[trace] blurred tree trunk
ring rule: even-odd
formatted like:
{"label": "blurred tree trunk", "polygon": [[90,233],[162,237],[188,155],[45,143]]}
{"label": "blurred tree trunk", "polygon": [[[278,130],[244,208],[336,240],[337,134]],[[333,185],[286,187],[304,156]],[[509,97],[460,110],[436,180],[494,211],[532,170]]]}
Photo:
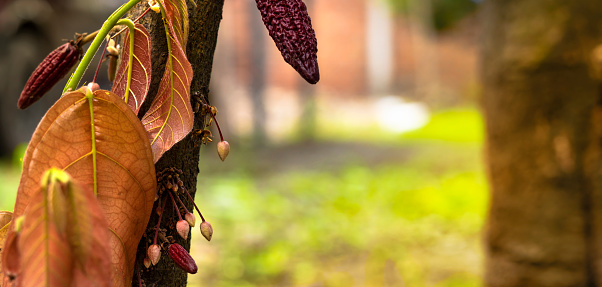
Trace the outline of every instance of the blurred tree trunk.
{"label": "blurred tree trunk", "polygon": [[592,75],[590,61],[593,49],[602,39],[602,6],[599,0],[568,1],[562,0],[511,0],[490,0],[485,3],[484,11],[483,76],[484,88],[483,105],[486,117],[488,170],[491,187],[491,204],[486,234],[486,286],[602,286],[602,102],[599,83]]}
{"label": "blurred tree trunk", "polygon": [[267,115],[265,103],[266,81],[266,68],[265,27],[260,17],[255,16],[258,14],[256,1],[248,1],[247,7],[249,31],[251,35],[250,39],[249,56],[248,54],[250,65],[248,66],[249,84],[249,91],[252,104],[253,126],[252,142],[255,147],[262,147],[267,141],[266,127]]}
{"label": "blurred tree trunk", "polygon": [[[222,16],[223,0],[197,0],[195,6],[188,2],[189,23],[190,27],[186,53],[193,69],[193,78],[191,86],[191,92],[200,92],[204,95],[208,96],[214,54],[219,26]],[[194,198],[196,191],[200,148],[198,139],[194,139],[194,135],[190,134],[172,147],[155,165],[157,172],[170,167],[174,167],[182,171],[181,178],[186,188]],[[140,277],[147,286],[187,286],[187,273],[175,265],[166,252],[162,252],[162,257],[158,264],[148,269],[144,268],[142,261],[146,257],[147,239],[143,237],[138,247],[137,256],[137,264],[133,280],[133,286],[138,286],[138,270]],[[152,81],[149,93],[138,115],[144,115],[157,92],[160,81],[165,68],[167,53],[166,40],[161,15],[157,13],[149,13],[150,17],[143,17],[140,22],[149,30],[153,42],[151,56],[153,60],[152,73]],[[162,229],[169,224],[171,228],[167,228],[167,235],[172,236],[176,242],[183,246],[186,250],[190,250],[190,241],[192,236],[201,236],[198,228],[200,219],[187,240],[183,240],[176,234],[174,226],[177,217],[172,208],[166,208],[162,220]],[[201,108],[200,112],[195,113],[193,129],[204,129],[209,117]],[[131,11],[131,18],[135,18],[147,9],[148,5],[144,0]],[[154,211],[147,226],[147,231],[154,228],[158,220],[158,216]],[[188,210],[193,210],[192,204],[185,200]]]}
{"label": "blurred tree trunk", "polygon": [[439,62],[437,48],[437,36],[434,27],[432,0],[411,0],[408,5],[410,16],[410,33],[415,62],[414,61],[415,73],[414,86],[415,92],[419,99],[433,104],[438,105],[440,101],[439,76]]}

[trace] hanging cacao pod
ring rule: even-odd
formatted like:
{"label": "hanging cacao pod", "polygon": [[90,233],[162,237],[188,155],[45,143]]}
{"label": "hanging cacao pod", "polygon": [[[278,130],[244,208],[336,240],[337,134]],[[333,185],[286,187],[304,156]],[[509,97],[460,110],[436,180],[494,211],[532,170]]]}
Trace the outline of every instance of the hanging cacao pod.
{"label": "hanging cacao pod", "polygon": [[256,0],[257,7],[261,13],[262,19],[270,35],[286,62],[292,66],[307,82],[314,84],[318,82],[320,77],[317,59],[317,41],[306,6],[302,0]]}
{"label": "hanging cacao pod", "polygon": [[38,100],[46,93],[71,70],[81,57],[83,53],[78,40],[67,42],[54,50],[41,62],[28,79],[18,101],[18,108],[25,109]]}

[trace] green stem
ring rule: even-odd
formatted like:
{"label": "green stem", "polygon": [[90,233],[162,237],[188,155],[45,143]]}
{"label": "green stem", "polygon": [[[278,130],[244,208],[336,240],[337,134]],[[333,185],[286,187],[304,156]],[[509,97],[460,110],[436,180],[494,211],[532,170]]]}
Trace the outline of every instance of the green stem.
{"label": "green stem", "polygon": [[99,32],[96,36],[94,40],[90,45],[81,61],[78,66],[76,70],[70,78],[63,91],[64,94],[68,89],[75,90],[79,83],[84,73],[100,46],[105,37],[116,24],[124,14],[128,12],[132,8],[142,0],[131,0],[124,4],[113,13],[104,23]]}
{"label": "green stem", "polygon": [[127,105],[128,102],[130,89],[131,85],[131,81],[133,68],[134,44],[134,40],[135,28],[134,22],[128,19],[121,19],[116,23],[119,25],[126,25],[129,30],[129,48],[128,71],[126,89],[124,95],[124,100]]}

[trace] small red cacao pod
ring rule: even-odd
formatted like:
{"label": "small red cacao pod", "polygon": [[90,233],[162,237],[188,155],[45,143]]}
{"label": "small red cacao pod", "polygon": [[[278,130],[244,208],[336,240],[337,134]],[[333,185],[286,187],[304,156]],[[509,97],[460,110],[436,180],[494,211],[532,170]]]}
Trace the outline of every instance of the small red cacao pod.
{"label": "small red cacao pod", "polygon": [[26,83],[18,101],[18,107],[21,109],[25,109],[38,100],[46,93],[60,80],[68,73],[81,57],[83,53],[81,48],[76,41],[70,41],[57,48],[48,55],[38,66],[34,71]]}
{"label": "small red cacao pod", "polygon": [[170,245],[168,249],[168,253],[171,259],[175,262],[178,267],[191,274],[197,274],[198,268],[194,260],[190,255],[181,245],[175,243]]}
{"label": "small red cacao pod", "polygon": [[292,66],[308,83],[315,84],[320,80],[317,58],[317,41],[306,6],[302,0],[256,0],[257,6],[261,13],[262,19],[270,35],[286,62]]}

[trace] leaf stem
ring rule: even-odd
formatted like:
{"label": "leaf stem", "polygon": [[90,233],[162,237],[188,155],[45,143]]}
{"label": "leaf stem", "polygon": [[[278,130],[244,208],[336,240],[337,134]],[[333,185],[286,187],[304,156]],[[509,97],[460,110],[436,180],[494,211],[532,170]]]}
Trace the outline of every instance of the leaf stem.
{"label": "leaf stem", "polygon": [[129,46],[128,71],[126,87],[124,96],[124,100],[127,105],[128,102],[130,89],[131,87],[131,82],[133,67],[134,45],[134,41],[135,27],[134,22],[128,19],[120,19],[117,23],[117,25],[126,25],[129,30]]}
{"label": "leaf stem", "polygon": [[109,17],[104,23],[88,49],[85,54],[78,66],[76,70],[72,75],[64,88],[63,93],[70,89],[75,90],[79,83],[84,73],[94,56],[96,52],[99,48],[102,42],[106,36],[119,20],[122,16],[142,0],[131,0],[124,4],[113,13]]}
{"label": "leaf stem", "polygon": [[[136,23],[152,9],[149,6],[139,17],[132,21],[135,23]],[[110,37],[113,38],[114,38],[119,35],[127,29],[125,28],[122,29]]]}
{"label": "leaf stem", "polygon": [[89,89],[85,89],[86,93],[85,96],[89,104],[90,119],[91,131],[90,130],[91,135],[91,139],[92,149],[91,153],[92,157],[93,173],[93,187],[94,195],[97,196],[98,191],[97,168],[97,154],[95,134],[96,134],[94,118],[94,108],[93,104],[94,98],[93,92]]}

